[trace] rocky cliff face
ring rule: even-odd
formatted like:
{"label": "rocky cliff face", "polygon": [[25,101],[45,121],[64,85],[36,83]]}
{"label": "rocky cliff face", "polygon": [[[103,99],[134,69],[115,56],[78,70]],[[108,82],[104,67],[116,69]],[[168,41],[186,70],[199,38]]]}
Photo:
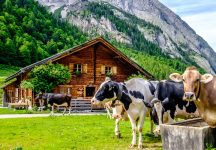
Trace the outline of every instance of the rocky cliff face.
{"label": "rocky cliff face", "polygon": [[87,4],[94,1],[113,6],[109,8],[111,8],[114,13],[114,15],[123,20],[131,20],[130,16],[124,14],[128,13],[159,27],[161,30],[155,30],[151,28],[150,29],[145,27],[140,24],[136,24],[138,30],[144,35],[146,39],[160,46],[163,52],[169,55],[174,58],[178,57],[184,59],[185,55],[194,61],[208,72],[215,73],[216,71],[216,54],[208,44],[208,43],[195,33],[195,31],[191,28],[178,16],[165,6],[157,0],[104,0],[101,2],[103,0],[38,0],[41,4],[49,7],[51,12],[56,13],[60,13],[61,17],[69,20],[73,24],[79,27],[84,31],[92,35],[97,34],[102,35],[107,34],[121,42],[130,44],[132,42],[131,37],[122,32],[118,31],[117,27],[107,18],[104,17],[98,18],[91,14],[83,15],[83,12],[86,8]]}

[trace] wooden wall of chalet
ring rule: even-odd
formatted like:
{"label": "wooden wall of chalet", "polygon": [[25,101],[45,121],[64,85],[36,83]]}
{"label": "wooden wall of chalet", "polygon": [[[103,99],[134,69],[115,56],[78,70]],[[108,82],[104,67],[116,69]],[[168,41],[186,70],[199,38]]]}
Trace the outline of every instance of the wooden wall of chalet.
{"label": "wooden wall of chalet", "polygon": [[24,100],[31,98],[33,101],[34,99],[34,94],[32,90],[30,89],[24,89],[20,88],[20,81],[15,81],[13,82],[8,85],[3,89],[6,95],[5,95],[6,97],[5,102],[8,103],[14,103],[20,101],[18,100],[23,100],[24,103],[26,101]]}
{"label": "wooden wall of chalet", "polygon": [[71,87],[71,91],[68,93],[71,93],[73,97],[78,97],[77,92],[77,91],[85,86],[95,86],[97,90],[99,85],[103,82],[106,76],[105,74],[101,72],[101,67],[104,66],[116,67],[117,73],[116,71],[117,74],[112,76],[113,80],[121,82],[127,79],[131,74],[136,73],[137,73],[137,70],[128,63],[127,62],[122,60],[118,55],[104,45],[102,44],[98,44],[98,45],[87,48],[72,54],[56,61],[56,63],[65,64],[63,65],[70,66],[70,64],[80,64],[85,65],[86,69],[87,67],[87,71],[86,71],[79,76],[74,75],[73,71],[71,69],[72,73],[72,78],[70,82],[65,85],[60,85],[57,89],[56,87],[55,92],[61,92],[61,88],[67,87]]}

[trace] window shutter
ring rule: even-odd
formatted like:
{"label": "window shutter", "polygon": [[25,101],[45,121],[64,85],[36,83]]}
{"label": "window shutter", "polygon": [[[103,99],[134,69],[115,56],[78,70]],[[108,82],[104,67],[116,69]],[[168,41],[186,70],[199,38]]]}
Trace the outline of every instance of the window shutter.
{"label": "window shutter", "polygon": [[85,73],[87,73],[87,64],[83,64],[82,72]]}
{"label": "window shutter", "polygon": [[112,74],[115,75],[117,74],[117,66],[113,66],[112,69]]}
{"label": "window shutter", "polygon": [[73,63],[69,63],[69,68],[70,72],[73,72],[74,66],[74,64]]}
{"label": "window shutter", "polygon": [[105,66],[103,64],[101,67],[101,74],[105,74]]}

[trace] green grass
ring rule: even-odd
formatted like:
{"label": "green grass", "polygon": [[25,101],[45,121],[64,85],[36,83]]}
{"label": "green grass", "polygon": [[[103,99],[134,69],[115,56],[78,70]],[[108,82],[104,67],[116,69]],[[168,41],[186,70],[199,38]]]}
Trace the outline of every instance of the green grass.
{"label": "green grass", "polygon": [[43,111],[41,112],[42,111],[37,111],[22,109],[16,109],[10,108],[12,109],[8,108],[0,108],[0,115],[7,114],[45,114],[50,113],[50,110]]}
{"label": "green grass", "polygon": [[[49,150],[71,150],[75,149],[82,150],[123,150],[127,149],[132,139],[131,132],[131,126],[129,121],[125,122],[120,122],[120,129],[122,138],[118,139],[114,136],[114,120],[107,119],[103,114],[99,116],[72,116],[58,117],[36,118],[9,119],[1,119],[0,122],[1,127],[0,130],[0,150],[20,148],[24,149],[37,150],[43,149]],[[152,149],[162,149],[161,144],[160,138],[157,138],[150,134],[150,125],[149,118],[147,118],[145,124],[143,137],[144,141],[144,147]]]}
{"label": "green grass", "polygon": [[[19,67],[17,67],[6,65],[0,64],[0,86],[1,88],[4,84],[4,82],[6,78],[19,70]],[[0,105],[2,102],[2,97],[3,91],[0,87]]]}

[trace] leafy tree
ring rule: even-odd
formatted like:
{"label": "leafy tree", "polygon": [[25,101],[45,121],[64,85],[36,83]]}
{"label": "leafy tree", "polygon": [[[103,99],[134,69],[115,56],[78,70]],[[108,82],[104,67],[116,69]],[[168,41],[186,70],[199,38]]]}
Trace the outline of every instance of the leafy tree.
{"label": "leafy tree", "polygon": [[34,89],[34,85],[30,82],[25,80],[23,80],[20,85],[22,87],[20,88],[27,89]]}
{"label": "leafy tree", "polygon": [[86,35],[80,31],[77,27],[73,26],[68,23],[64,21],[54,17],[51,13],[48,12],[46,8],[38,4],[38,2],[33,0],[14,0],[13,2],[10,0],[0,0],[0,64],[6,64],[20,66],[22,67],[33,63],[57,53],[64,50],[74,46],[82,43],[87,40]]}
{"label": "leafy tree", "polygon": [[38,92],[42,91],[43,92],[51,92],[56,86],[60,84],[64,84],[71,80],[71,76],[70,72],[68,68],[61,64],[47,64],[45,65],[36,66],[29,74],[28,73],[29,79],[22,84],[25,85],[30,85],[25,83],[28,82],[26,83],[30,82],[33,86],[35,91]]}

